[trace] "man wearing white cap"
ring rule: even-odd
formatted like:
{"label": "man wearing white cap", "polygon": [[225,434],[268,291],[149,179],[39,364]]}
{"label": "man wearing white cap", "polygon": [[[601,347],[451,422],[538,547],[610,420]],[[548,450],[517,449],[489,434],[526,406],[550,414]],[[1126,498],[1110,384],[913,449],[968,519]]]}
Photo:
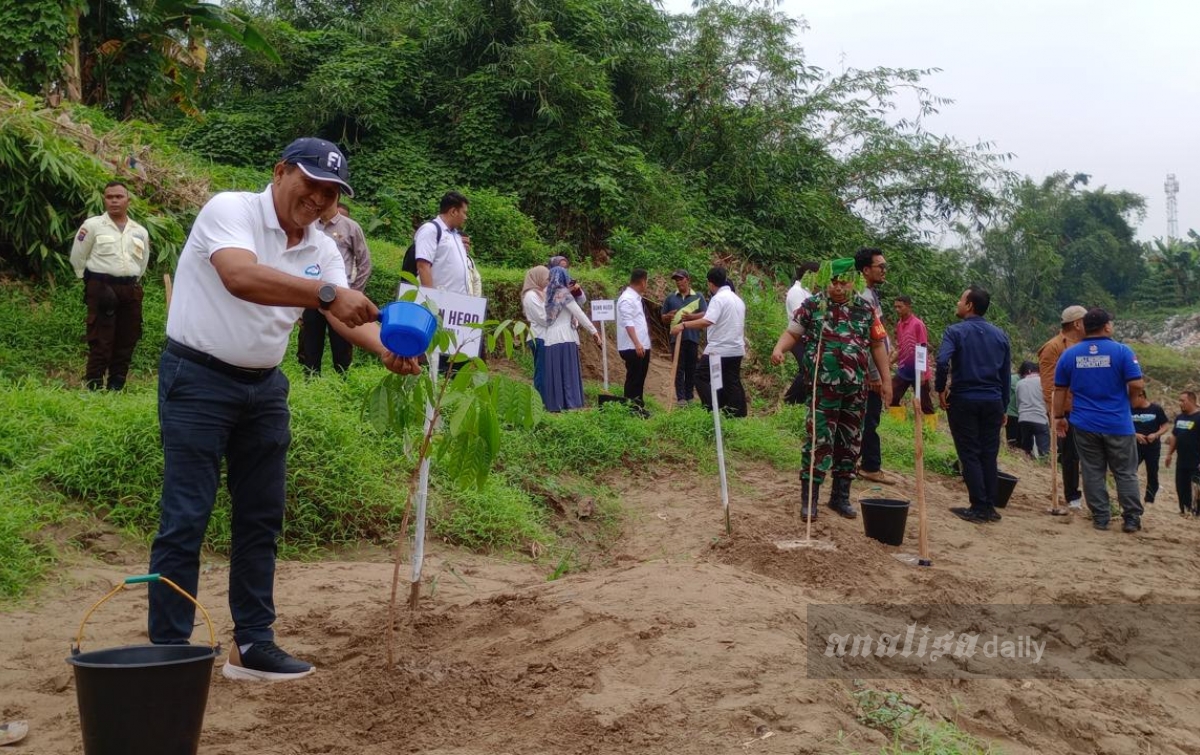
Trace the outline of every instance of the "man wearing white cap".
{"label": "man wearing white cap", "polygon": [[[344,263],[335,243],[315,225],[343,191],[352,197],[345,156],[334,144],[310,137],[292,142],[275,166],[271,183],[262,193],[228,192],[215,195],[200,211],[180,256],[167,323],[167,344],[159,366],[159,416],[165,463],[160,526],[151,551],[150,572],[167,577],[194,596],[198,589],[200,549],[214,503],[223,459],[233,506],[229,598],[234,627],[234,646],[222,672],[232,679],[286,680],[309,675],[314,666],[289,654],[274,643],[275,608],[273,599],[276,541],[282,529],[285,500],[286,458],[291,436],[287,378],[279,369],[294,324],[305,307],[318,307],[335,331],[352,343],[379,356],[388,369],[399,374],[418,374],[417,361],[391,355],[380,342],[377,307],[363,294],[348,287]],[[160,583],[150,588],[149,638],[155,644],[187,644],[194,625],[194,605]]]}
{"label": "man wearing white cap", "polygon": [[[1054,376],[1058,361],[1063,352],[1084,338],[1083,319],[1088,310],[1080,305],[1072,305],[1062,311],[1060,333],[1052,337],[1038,349],[1039,370],[1046,409],[1053,426],[1055,418],[1051,399],[1054,388]],[[1070,509],[1082,510],[1082,499],[1080,488],[1079,460],[1073,428],[1069,423],[1066,435],[1058,440],[1058,456],[1061,467],[1063,489]],[[1062,415],[1069,420],[1072,403],[1070,391],[1066,388]],[[1056,500],[1050,513],[1060,513]]]}

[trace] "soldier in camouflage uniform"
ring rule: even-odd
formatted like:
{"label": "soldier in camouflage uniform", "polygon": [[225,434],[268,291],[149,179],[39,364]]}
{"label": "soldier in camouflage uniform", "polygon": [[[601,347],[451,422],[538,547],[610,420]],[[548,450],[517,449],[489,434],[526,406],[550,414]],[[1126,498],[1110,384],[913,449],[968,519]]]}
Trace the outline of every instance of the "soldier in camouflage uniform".
{"label": "soldier in camouflage uniform", "polygon": [[[815,280],[816,284],[826,283],[824,290],[805,301],[780,337],[772,353],[772,363],[778,365],[797,343],[804,349],[803,371],[810,386],[816,364],[816,391],[811,400],[802,459],[802,516],[807,519],[816,517],[819,487],[827,473],[832,473],[833,483],[828,505],[844,517],[852,518],[858,515],[850,503],[850,487],[861,450],[862,422],[866,406],[868,361],[872,358],[881,375],[887,373],[888,359],[885,343],[886,334],[870,303],[855,291],[862,284],[851,258],[824,263]],[[890,386],[885,380],[882,387],[884,402],[890,402]]]}

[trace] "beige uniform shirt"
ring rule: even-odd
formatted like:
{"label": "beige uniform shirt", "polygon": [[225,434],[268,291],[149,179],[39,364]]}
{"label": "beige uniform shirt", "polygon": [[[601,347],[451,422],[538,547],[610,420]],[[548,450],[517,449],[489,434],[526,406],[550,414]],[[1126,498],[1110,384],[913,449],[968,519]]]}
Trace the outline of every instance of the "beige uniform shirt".
{"label": "beige uniform shirt", "polygon": [[128,217],[123,232],[107,213],[86,219],[77,234],[71,251],[70,260],[78,278],[83,278],[85,269],[95,273],[121,277],[141,278],[147,267],[150,253],[148,235],[145,228]]}
{"label": "beige uniform shirt", "polygon": [[364,291],[372,270],[372,264],[364,233],[360,225],[352,219],[337,213],[328,223],[317,220],[317,226],[334,240],[343,259],[350,288],[357,291]]}

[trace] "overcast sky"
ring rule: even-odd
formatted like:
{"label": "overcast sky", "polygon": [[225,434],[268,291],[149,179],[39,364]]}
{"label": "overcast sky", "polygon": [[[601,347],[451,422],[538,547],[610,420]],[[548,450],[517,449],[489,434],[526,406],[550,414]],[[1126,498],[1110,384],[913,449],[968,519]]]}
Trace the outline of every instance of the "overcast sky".
{"label": "overcast sky", "polygon": [[[799,37],[808,61],[831,71],[878,66],[943,69],[926,81],[933,93],[956,101],[926,123],[929,130],[969,141],[993,141],[997,151],[1015,153],[1011,168],[1039,179],[1058,170],[1092,174],[1090,187],[1132,191],[1147,198],[1147,216],[1137,231],[1141,240],[1166,235],[1167,223],[1164,184],[1167,173],[1175,173],[1179,183],[1178,218],[1181,237],[1200,224],[1200,5],[1189,0],[982,0],[783,0],[781,8],[787,15],[806,18],[810,28]],[[664,0],[664,9],[674,13],[690,11],[690,0]]]}

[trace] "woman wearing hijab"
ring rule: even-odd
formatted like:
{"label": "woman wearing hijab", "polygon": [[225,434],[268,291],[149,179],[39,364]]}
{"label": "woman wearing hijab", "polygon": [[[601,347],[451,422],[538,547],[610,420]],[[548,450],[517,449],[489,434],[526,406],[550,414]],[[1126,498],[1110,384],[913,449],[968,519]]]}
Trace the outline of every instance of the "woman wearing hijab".
{"label": "woman wearing hijab", "polygon": [[521,293],[523,311],[531,332],[530,348],[534,358],[533,384],[540,396],[545,397],[544,382],[544,355],[546,323],[545,291],[549,282],[550,272],[546,266],[536,266],[527,271]]}
{"label": "woman wearing hijab", "polygon": [[544,301],[546,329],[544,335],[544,347],[543,400],[547,410],[553,412],[583,407],[584,403],[578,344],[578,336],[572,320],[592,334],[599,346],[600,334],[575,301],[570,289],[569,276],[565,268],[555,267],[549,271],[549,278]]}

